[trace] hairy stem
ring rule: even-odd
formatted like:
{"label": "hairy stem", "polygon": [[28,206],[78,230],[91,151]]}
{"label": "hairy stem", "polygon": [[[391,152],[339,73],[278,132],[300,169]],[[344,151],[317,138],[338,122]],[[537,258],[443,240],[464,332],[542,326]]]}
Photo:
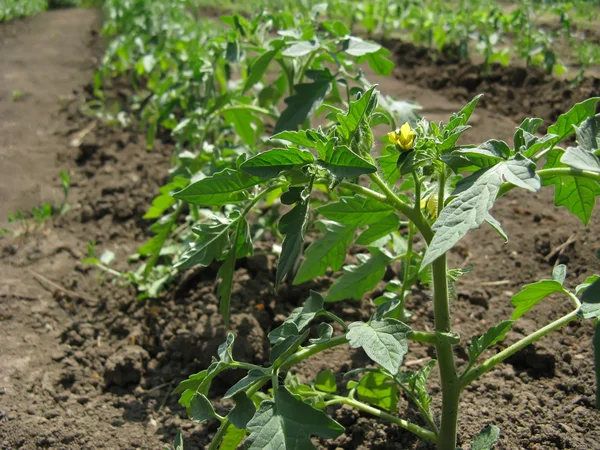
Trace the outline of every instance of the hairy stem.
{"label": "hairy stem", "polygon": [[460,381],[460,389],[462,390],[476,379],[517,352],[530,344],[535,342],[555,330],[569,323],[577,318],[577,309],[540,329],[513,344],[502,351],[486,360],[480,365],[464,374]]}
{"label": "hairy stem", "polygon": [[411,422],[405,420],[392,415],[372,406],[351,398],[345,397],[334,396],[328,404],[335,404],[333,403],[345,404],[395,424],[404,429],[418,436],[424,440],[431,443],[436,443],[437,437],[435,433]]}

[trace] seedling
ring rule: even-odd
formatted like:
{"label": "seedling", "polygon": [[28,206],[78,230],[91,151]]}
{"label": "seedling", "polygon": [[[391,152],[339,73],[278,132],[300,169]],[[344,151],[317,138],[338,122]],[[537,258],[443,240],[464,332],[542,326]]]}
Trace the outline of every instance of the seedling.
{"label": "seedling", "polygon": [[[347,111],[331,108],[329,127],[301,131],[284,131],[272,137],[279,146],[239,161],[236,169],[228,169],[192,183],[174,196],[199,207],[224,208],[229,214],[217,216],[198,230],[199,240],[190,251],[224,261],[219,272],[222,314],[227,322],[235,259],[251,250],[247,213],[272,191],[280,192],[280,202],[290,208],[280,219],[279,230],[284,237],[276,277],[276,287],[285,280],[299,284],[341,267],[351,245],[363,246],[356,265],[347,266],[326,293],[312,292],[303,306],[296,308],[283,324],[270,332],[271,356],[266,368],[235,360],[232,352],[235,335],[230,333],[209,368],[186,379],[175,391],[195,422],[220,421],[220,427],[208,449],[235,449],[245,438],[247,449],[312,449],[311,435],[331,440],[343,433],[343,427],[327,415],[328,406],[344,404],[401,427],[442,450],[456,450],[460,394],[467,386],[520,350],[574,320],[591,319],[597,323],[600,312],[600,279],[594,274],[572,291],[566,284],[567,268],[558,264],[549,278],[527,285],[510,300],[515,308],[511,317],[487,330],[482,336],[460,336],[453,330],[449,303],[455,280],[471,268],[448,268],[446,254],[471,230],[487,224],[506,240],[501,224],[490,213],[495,202],[514,188],[536,193],[544,186],[555,186],[555,205],[565,206],[587,226],[600,190],[599,132],[600,116],[594,116],[599,97],[586,100],[559,117],[544,136],[536,135],[542,119],[527,119],[517,128],[512,144],[493,139],[479,145],[459,145],[479,96],[450,118],[448,123],[432,123],[423,119],[388,133],[389,144],[376,153],[372,126],[378,121],[378,92],[371,87],[350,104]],[[350,371],[345,389],[340,390],[332,371],[325,371],[308,385],[287,373],[296,364],[320,352],[341,345],[363,349],[375,365]],[[561,295],[573,305],[572,311],[487,358],[484,353],[505,338],[514,323],[550,294]],[[401,279],[391,281],[385,296],[376,299],[376,310],[368,321],[349,323],[327,310],[327,304],[347,299],[360,299],[380,283],[388,265],[398,260],[404,263]],[[404,300],[418,282],[432,287],[435,331],[415,330],[404,323]],[[212,380],[226,369],[245,369],[249,373],[223,395],[236,404],[224,417],[216,413],[207,396]],[[402,367],[412,340],[434,347],[436,358],[414,372]],[[442,410],[433,412],[427,382],[431,370],[439,370]],[[492,425],[473,438],[471,448],[492,448],[500,430]],[[422,415],[417,422],[400,417],[397,400],[402,393]],[[457,369],[454,347],[468,339],[469,362]],[[340,196],[314,205],[313,193],[318,189],[334,191]],[[314,223],[321,233],[307,249],[302,260],[304,238]],[[577,143],[564,149],[558,145],[574,135]]]}

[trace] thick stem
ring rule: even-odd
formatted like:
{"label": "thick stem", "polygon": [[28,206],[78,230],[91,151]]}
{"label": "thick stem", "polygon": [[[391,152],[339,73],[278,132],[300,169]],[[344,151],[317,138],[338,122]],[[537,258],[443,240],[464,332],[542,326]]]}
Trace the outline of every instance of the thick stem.
{"label": "thick stem", "polygon": [[345,404],[395,424],[404,429],[418,436],[424,440],[431,443],[436,443],[437,438],[434,432],[425,429],[420,426],[397,417],[357,400],[345,397],[336,397],[333,399],[335,403]]}
{"label": "thick stem", "polygon": [[[436,346],[442,389],[442,414],[437,446],[438,450],[455,450],[456,446],[460,387],[459,379],[456,370],[452,343],[445,339],[438,339]],[[451,333],[451,320],[448,293],[447,268],[446,255],[444,254],[432,263],[434,298],[434,325],[437,333]],[[439,181],[438,197],[438,216],[443,207],[445,192],[445,174],[441,173]]]}
{"label": "thick stem", "polygon": [[485,373],[531,343],[535,342],[555,330],[576,319],[578,310],[575,310],[570,313],[562,317],[520,340],[485,361],[476,368],[469,371],[461,378],[460,387],[461,390]]}

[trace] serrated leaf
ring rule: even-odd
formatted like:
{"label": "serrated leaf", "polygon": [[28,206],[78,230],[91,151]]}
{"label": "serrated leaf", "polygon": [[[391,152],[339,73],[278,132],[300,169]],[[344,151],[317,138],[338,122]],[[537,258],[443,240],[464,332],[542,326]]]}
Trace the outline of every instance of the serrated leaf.
{"label": "serrated leaf", "polygon": [[371,53],[367,54],[367,61],[372,70],[378,75],[383,76],[390,76],[395,66],[394,62],[388,59],[380,52]]}
{"label": "serrated leaf", "polygon": [[578,313],[579,316],[585,319],[596,318],[600,317],[600,279],[596,279],[593,283],[584,290],[581,299],[582,305]]}
{"label": "serrated leaf", "polygon": [[399,390],[396,384],[383,374],[379,372],[367,372],[356,386],[356,390],[358,398],[373,405],[392,412],[396,411],[399,398]]}
{"label": "serrated leaf", "polygon": [[231,398],[238,393],[245,390],[252,385],[261,380],[270,378],[270,372],[266,369],[251,369],[245,377],[241,379],[236,383],[228,390],[224,396],[224,399]]}
{"label": "serrated leaf", "polygon": [[326,323],[320,323],[317,329],[318,338],[309,339],[310,344],[318,344],[323,343],[328,341],[332,338],[334,330],[330,324]]}
{"label": "serrated leaf", "polygon": [[321,371],[317,376],[315,380],[314,386],[317,390],[328,393],[335,393],[337,389],[336,379],[334,374],[330,370]]}
{"label": "serrated leaf", "polygon": [[201,224],[192,229],[198,236],[195,242],[191,243],[188,248],[181,256],[179,260],[175,265],[176,268],[184,269],[193,267],[197,265],[205,267],[209,266],[214,260],[220,259],[229,242],[229,233],[230,223],[217,221],[213,223]]}
{"label": "serrated leaf", "polygon": [[234,408],[228,413],[227,417],[234,426],[239,429],[245,429],[247,425],[256,413],[256,408],[253,402],[248,397],[245,392],[242,391],[237,393],[232,397],[235,403]]}
{"label": "serrated leaf", "polygon": [[375,241],[390,234],[398,230],[400,225],[400,220],[398,214],[392,213],[379,221],[371,225],[363,232],[359,236],[355,243],[359,245],[370,245]]}
{"label": "serrated leaf", "polygon": [[[600,195],[600,183],[590,179],[568,176],[556,176],[543,181],[544,186],[554,185],[555,189],[555,198],[554,202],[556,206],[564,206],[573,214],[581,220],[584,225],[588,226],[596,202],[596,198]],[[567,167],[559,161],[563,153],[558,150],[553,150],[547,156],[547,161],[543,168],[550,168]]]}
{"label": "serrated leaf", "polygon": [[413,331],[405,324],[395,319],[389,318],[385,318],[381,320],[373,320],[369,323],[359,322],[355,322],[349,325],[349,330],[347,336],[351,348],[357,348],[361,347],[370,358],[393,375],[397,373],[408,350],[408,337]]}
{"label": "serrated leaf", "polygon": [[393,212],[392,208],[382,203],[359,195],[351,197],[341,197],[339,201],[328,204],[317,209],[318,213],[331,220],[353,227],[363,227],[377,222]]}
{"label": "serrated leaf", "polygon": [[594,152],[600,149],[600,114],[585,120],[580,127],[575,126],[576,134],[577,138],[576,139],[577,143],[584,149],[591,152]]}
{"label": "serrated leaf", "polygon": [[535,163],[528,159],[517,154],[514,158],[502,163],[497,166],[499,172],[505,181],[532,192],[537,192],[541,187],[541,179],[535,172]]}
{"label": "serrated leaf", "polygon": [[364,174],[372,173],[376,172],[377,168],[355,153],[349,148],[343,145],[332,148],[325,153],[323,160],[319,162],[321,166],[328,170],[337,178],[354,178]]}
{"label": "serrated leaf", "polygon": [[329,290],[325,298],[325,302],[335,302],[350,298],[360,300],[367,291],[374,289],[384,276],[387,265],[391,262],[391,257],[379,250],[373,249],[372,256],[360,265],[351,265],[344,267],[344,274],[336,280]]}
{"label": "serrated leaf", "polygon": [[296,167],[300,167],[314,162],[314,157],[310,152],[297,149],[298,148],[289,148],[287,149],[272,149],[259,154],[247,160],[239,166],[241,170],[251,175],[266,178],[270,178],[278,176],[283,171],[290,170]]}
{"label": "serrated leaf", "polygon": [[249,73],[241,93],[245,92],[261,80],[274,56],[277,54],[278,50],[272,50],[266,52],[262,54],[254,60],[253,64],[249,67]]}
{"label": "serrated leaf", "polygon": [[597,96],[586,100],[573,106],[573,108],[567,112],[559,116],[555,124],[550,126],[547,131],[550,134],[554,134],[557,136],[553,141],[554,145],[575,132],[574,126],[578,126],[585,120],[590,117],[594,116],[596,108],[596,103],[600,100]]}
{"label": "serrated leaf", "polygon": [[566,165],[577,169],[590,171],[600,173],[600,162],[594,154],[579,147],[568,147],[561,158],[560,162]]}
{"label": "serrated leaf", "polygon": [[182,190],[174,194],[175,198],[200,206],[220,206],[245,200],[248,196],[248,189],[260,183],[263,179],[259,177],[252,176],[243,172],[230,169],[224,169],[224,170],[194,183]]}
{"label": "serrated leaf", "polygon": [[451,121],[452,125],[448,125],[445,130],[449,131],[454,129],[458,127],[465,126],[469,120],[479,100],[483,94],[477,95],[468,103],[455,115],[453,115],[453,118],[461,118],[455,122]]}
{"label": "serrated leaf", "polygon": [[553,293],[562,292],[566,292],[560,283],[554,280],[541,280],[541,281],[524,286],[523,290],[522,290],[511,298],[511,302],[515,309],[512,315],[512,320],[515,320],[519,318],[527,312],[540,301]]}
{"label": "serrated leaf", "polygon": [[309,202],[306,200],[297,203],[293,209],[282,217],[279,222],[279,231],[285,236],[282,244],[282,248],[277,269],[275,286],[278,288],[281,282],[288,274],[293,274],[295,270],[303,249],[305,233],[309,215]]}
{"label": "serrated leaf", "polygon": [[402,372],[395,378],[401,383],[405,385],[408,389],[408,393],[412,401],[423,411],[428,411],[432,399],[427,390],[427,381],[431,372],[437,361],[435,360],[431,360],[427,364],[417,371],[410,371]]}
{"label": "serrated leaf", "polygon": [[202,394],[197,393],[190,401],[191,419],[195,422],[200,424],[205,422],[211,419],[217,419],[217,416],[209,400]]}
{"label": "serrated leaf", "polygon": [[492,425],[488,425],[481,431],[474,438],[471,443],[471,450],[492,450],[496,443],[499,437],[500,429],[496,426]]}
{"label": "serrated leaf", "polygon": [[362,121],[364,120],[372,100],[373,95],[377,95],[374,86],[368,90],[357,100],[350,102],[348,110],[346,113],[337,113],[337,119],[340,125],[338,129],[346,141],[350,142],[353,138]]}
{"label": "serrated leaf", "polygon": [[503,340],[506,335],[512,326],[514,320],[507,320],[489,329],[480,337],[473,336],[471,345],[468,346],[469,358],[469,364],[471,365],[477,362],[477,360],[482,353],[488,348]]}
{"label": "serrated leaf", "polygon": [[[309,297],[301,307],[295,308],[283,324],[269,333],[268,337],[271,343],[275,343],[288,336],[294,334],[300,334],[308,324],[323,311],[324,300],[320,293],[311,290]],[[292,324],[295,328],[291,328]]]}
{"label": "serrated leaf", "polygon": [[246,442],[250,450],[312,450],[316,448],[310,439],[312,435],[327,439],[334,439],[343,433],[344,429],[341,425],[322,412],[295,398],[284,386],[280,386],[275,393],[275,401],[263,401],[253,419],[248,423],[247,428],[251,433]]}
{"label": "serrated leaf", "polygon": [[358,57],[371,53],[376,53],[382,48],[381,45],[363,40],[357,37],[351,36],[345,40],[343,47],[345,52],[353,56]]}
{"label": "serrated leaf", "polygon": [[274,133],[276,134],[282,131],[289,130],[294,130],[306,120],[322,103],[331,86],[332,78],[327,70],[328,77],[319,78],[312,83],[304,83],[295,85],[295,94],[289,97],[284,100],[287,106],[280,116],[275,126]]}
{"label": "serrated leaf", "polygon": [[347,226],[331,221],[322,220],[315,222],[318,228],[324,235],[317,239],[306,249],[305,254],[306,257],[299,269],[294,280],[294,284],[300,284],[313,279],[318,276],[324,275],[330,266],[334,272],[340,270],[345,259],[347,250],[352,242],[354,235],[355,227]]}

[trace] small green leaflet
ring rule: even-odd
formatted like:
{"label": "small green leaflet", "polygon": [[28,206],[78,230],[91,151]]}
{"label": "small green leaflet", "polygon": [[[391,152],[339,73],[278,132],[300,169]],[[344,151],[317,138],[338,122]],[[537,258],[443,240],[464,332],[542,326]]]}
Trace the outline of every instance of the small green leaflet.
{"label": "small green leaflet", "polygon": [[211,419],[217,419],[217,416],[209,400],[202,394],[199,393],[194,396],[190,402],[191,418],[194,422],[199,423],[203,423]]}
{"label": "small green leaflet", "polygon": [[355,243],[359,245],[370,245],[375,241],[390,234],[398,230],[400,225],[400,219],[396,213],[392,213],[376,223],[372,224],[363,232],[359,236]]}
{"label": "small green leaflet", "polygon": [[256,412],[256,408],[252,400],[249,399],[245,392],[238,392],[233,397],[235,404],[234,408],[229,413],[227,417],[236,428],[241,429],[245,429],[249,421],[252,419]]}
{"label": "small green leaflet", "polygon": [[335,302],[350,298],[360,300],[367,291],[374,289],[384,276],[386,269],[392,258],[385,253],[376,249],[372,249],[372,256],[364,261],[359,265],[350,265],[344,267],[344,274],[336,280],[329,290],[325,298],[325,302]]}
{"label": "small green leaflet", "polygon": [[249,450],[312,450],[316,449],[311,440],[312,435],[327,439],[335,439],[343,433],[344,429],[341,425],[322,412],[294,397],[284,386],[280,386],[275,393],[275,401],[266,400],[262,402],[259,409],[253,419],[248,423],[247,428],[251,433],[246,442]]}
{"label": "small green leaflet", "polygon": [[224,169],[224,170],[194,183],[182,190],[174,194],[175,198],[186,201],[189,203],[201,206],[220,206],[245,200],[248,196],[248,189],[256,185],[262,181],[262,178],[256,177],[243,172],[230,169]]}
{"label": "small green leaflet", "polygon": [[306,120],[322,103],[331,86],[332,77],[328,70],[320,71],[320,76],[315,76],[316,80],[312,83],[304,83],[295,85],[295,94],[289,97],[284,100],[288,107],[282,113],[275,126],[274,133],[276,134],[282,131],[289,130],[294,130]]}
{"label": "small green leaflet", "polygon": [[338,129],[346,141],[346,142],[350,142],[354,137],[360,124],[365,120],[365,116],[369,114],[369,110],[373,110],[371,104],[373,95],[377,96],[377,92],[375,91],[375,87],[373,87],[367,91],[357,100],[350,102],[347,113],[337,113],[337,120],[340,124]]}
{"label": "small green leaflet", "polygon": [[180,430],[179,430],[174,440],[173,447],[174,445],[174,450],[184,450],[183,441],[182,431]]}
{"label": "small green leaflet", "polygon": [[590,171],[600,173],[600,162],[595,154],[580,147],[568,147],[561,158],[560,162],[566,165],[577,169]]}
{"label": "small green leaflet", "polygon": [[575,132],[574,126],[578,126],[587,118],[594,116],[596,108],[596,104],[600,99],[599,97],[594,97],[577,104],[569,111],[559,116],[555,124],[549,127],[547,131],[550,134],[554,134],[557,136],[553,141],[554,145]]}
{"label": "small green leaflet", "polygon": [[269,65],[279,50],[272,50],[264,53],[258,57],[256,59],[250,67],[248,77],[246,81],[242,90],[242,94],[245,92],[261,80]]}
{"label": "small green leaflet", "polygon": [[349,36],[345,41],[343,47],[345,52],[353,56],[359,57],[371,53],[376,53],[382,48],[381,45],[363,40],[357,37]]}
{"label": "small green leaflet", "polygon": [[330,370],[321,371],[317,376],[315,380],[314,386],[317,390],[328,393],[335,393],[337,389],[336,379],[334,374]]}
{"label": "small green leaflet", "polygon": [[386,53],[383,49],[377,52],[367,54],[366,58],[369,65],[377,75],[384,76],[388,76],[392,73],[395,63],[385,57]]}
{"label": "small green leaflet", "polygon": [[488,329],[484,335],[480,337],[473,336],[471,345],[468,346],[469,358],[469,364],[470,366],[477,362],[478,357],[488,348],[503,340],[506,335],[512,326],[514,320],[508,320]]}
{"label": "small green leaflet", "polygon": [[431,372],[437,361],[435,360],[431,360],[423,367],[417,371],[412,371],[402,372],[395,378],[402,385],[404,389],[418,408],[424,412],[428,412],[432,399],[427,390],[427,381]]}
{"label": "small green leaflet", "polygon": [[582,305],[578,313],[579,316],[585,319],[596,318],[600,317],[600,279],[596,279],[595,281],[584,290],[581,297]]}
{"label": "small green leaflet", "polygon": [[360,381],[356,387],[357,396],[362,400],[391,412],[396,412],[399,396],[399,389],[397,385],[385,375],[379,372],[367,372]]}
{"label": "small green leaflet", "polygon": [[362,158],[346,146],[342,145],[343,146],[332,147],[324,156],[323,161],[318,162],[321,166],[329,171],[337,178],[354,178],[363,174],[374,173],[378,169],[373,165]]}
{"label": "small green leaflet", "polygon": [[355,322],[349,325],[349,329],[347,336],[351,348],[357,348],[362,347],[369,357],[393,375],[397,373],[408,350],[408,337],[413,332],[407,325],[395,319],[389,318],[385,318],[380,320],[373,320],[368,323],[360,322]]}
{"label": "small green leaflet", "polygon": [[324,234],[315,240],[305,251],[306,257],[299,269],[294,280],[294,284],[300,284],[313,279],[318,276],[324,275],[330,266],[334,272],[340,270],[345,259],[347,250],[352,242],[356,228],[327,220],[315,221],[319,231]]}
{"label": "small green leaflet", "polygon": [[265,369],[251,369],[245,377],[240,380],[228,390],[224,396],[224,399],[231,398],[238,393],[244,390],[253,384],[260,380],[270,378],[270,372]]}
{"label": "small green leaflet", "polygon": [[471,443],[471,450],[492,450],[496,443],[499,437],[500,433],[500,429],[496,426],[492,425],[488,425],[474,437]]}
{"label": "small green leaflet", "polygon": [[281,217],[279,224],[279,229],[281,233],[285,235],[283,242],[276,275],[276,289],[288,273],[293,273],[297,263],[302,253],[306,228],[309,214],[309,204],[308,199],[297,203],[295,207],[288,213]]}
{"label": "small green leaflet", "polygon": [[398,168],[398,163],[400,155],[393,145],[386,145],[381,152],[381,156],[377,158],[377,162],[381,170],[385,182],[389,185],[395,185],[401,176],[401,172]]}
{"label": "small green leaflet", "polygon": [[233,426],[230,426],[227,431],[219,448],[219,450],[235,450],[239,447],[247,432],[243,429],[239,429]]}
{"label": "small green leaflet", "polygon": [[[552,178],[544,180],[544,186],[554,185],[555,189],[555,198],[554,202],[556,206],[565,206],[569,211],[580,219],[586,227],[589,224],[596,201],[596,197],[600,195],[600,183],[590,179],[570,176],[556,176]],[[561,150],[554,150],[548,153],[546,163],[543,168],[545,169],[549,168],[568,167],[560,162],[562,154]]]}
{"label": "small green leaflet", "polygon": [[301,307],[295,308],[283,324],[279,327],[271,331],[268,336],[271,343],[273,344],[291,335],[297,335],[318,315],[323,312],[324,299],[319,293],[311,290],[309,298],[306,301]]}
{"label": "small green leaflet", "polygon": [[296,167],[300,167],[314,162],[314,157],[310,152],[300,150],[296,148],[289,148],[287,149],[273,149],[259,154],[247,160],[240,165],[240,169],[248,174],[260,177],[267,178],[277,177],[282,171],[289,170]]}
{"label": "small green leaflet", "polygon": [[309,339],[311,344],[318,344],[323,343],[328,341],[332,338],[334,330],[330,324],[326,323],[320,323],[317,329],[318,338]]}
{"label": "small green leaflet", "polygon": [[283,131],[271,137],[271,140],[282,140],[298,145],[309,148],[315,148],[316,142],[311,139],[305,130],[300,130],[298,131]]}
{"label": "small green leaflet", "polygon": [[527,312],[541,300],[554,293],[562,292],[566,294],[567,292],[558,281],[552,280],[541,280],[541,281],[527,285],[517,294],[511,298],[511,302],[515,308],[512,316],[512,320],[515,320],[519,318]]}
{"label": "small green leaflet", "polygon": [[320,48],[320,44],[316,41],[312,40],[310,41],[301,41],[293,44],[282,52],[282,56],[295,57],[299,57],[307,55]]}
{"label": "small green leaflet", "polygon": [[252,125],[253,122],[258,122],[257,118],[247,110],[239,108],[237,108],[222,113],[226,122],[232,124],[237,135],[239,135],[245,144],[251,147],[255,145],[256,139],[256,132]]}
{"label": "small green leaflet", "polygon": [[598,275],[592,275],[587,277],[584,281],[584,282],[577,286],[575,292],[577,295],[586,289],[590,286],[597,280],[600,278],[600,276]]}
{"label": "small green leaflet", "polygon": [[356,195],[352,197],[343,197],[337,202],[330,203],[317,209],[317,212],[329,219],[352,227],[361,227],[376,223],[393,212],[392,208],[377,201],[363,196]]}
{"label": "small green leaflet", "polygon": [[583,149],[590,152],[594,152],[600,149],[600,115],[598,115],[589,118],[582,123],[580,127],[575,126],[577,142]]}
{"label": "small green leaflet", "polygon": [[469,120],[479,100],[483,94],[480,94],[476,96],[468,103],[457,113],[452,115],[451,119],[449,123],[446,127],[444,131],[451,131],[461,126],[465,126]]}
{"label": "small green leaflet", "polygon": [[199,265],[205,267],[209,266],[212,261],[220,259],[229,242],[229,233],[230,223],[216,220],[207,224],[201,224],[193,228],[194,233],[198,235],[197,241],[190,244],[189,248],[183,253],[175,267],[184,269]]}

